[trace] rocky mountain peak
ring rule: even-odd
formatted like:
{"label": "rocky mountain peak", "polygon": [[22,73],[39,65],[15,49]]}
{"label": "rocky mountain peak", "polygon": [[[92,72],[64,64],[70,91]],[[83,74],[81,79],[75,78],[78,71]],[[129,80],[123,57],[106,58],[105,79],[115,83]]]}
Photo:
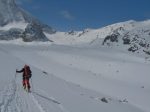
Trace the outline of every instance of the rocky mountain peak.
{"label": "rocky mountain peak", "polygon": [[[1,40],[11,40],[11,39],[16,39],[19,38],[19,37],[22,38],[22,36],[24,36],[24,35],[26,36],[27,34],[25,34],[25,33],[28,33],[25,31],[25,29],[29,29],[29,26],[33,28],[30,28],[30,29],[32,29],[32,31],[35,31],[34,33],[36,34],[36,37],[34,37],[35,35],[33,35],[31,36],[31,35],[30,36],[28,35],[27,39],[28,38],[28,40],[30,40],[30,41],[32,40],[33,41],[35,40],[35,41],[41,41],[42,40],[43,41],[43,40],[45,41],[49,39],[46,39],[46,36],[44,35],[44,32],[51,34],[55,33],[56,31],[47,25],[46,25],[42,23],[30,14],[28,13],[18,6],[15,2],[15,0],[0,0],[0,26],[2,30],[2,27],[5,27],[7,25],[8,26],[9,24],[11,24],[11,23],[21,23],[22,22],[23,23],[29,24],[29,26],[27,26],[27,28],[24,29],[24,31],[22,31],[22,28],[19,29],[18,26],[16,30],[16,26],[11,26],[11,29],[9,29],[7,31],[0,31],[0,38]],[[15,32],[20,32],[20,33],[16,33],[20,35],[16,35],[16,38],[14,36],[12,37],[12,35],[9,35],[11,30],[11,34],[12,34],[12,33],[14,34]],[[31,33],[28,32],[30,35]],[[15,30],[12,30],[12,29],[15,29]],[[13,33],[13,31],[16,31]],[[40,33],[37,33],[37,32],[40,32]],[[34,23],[34,25],[32,25]],[[22,34],[22,32],[24,33]],[[39,36],[38,34],[40,34]],[[8,34],[6,35],[6,34]],[[21,29],[21,30],[20,30]],[[30,39],[29,38],[30,38]],[[24,40],[24,39],[23,40]]]}

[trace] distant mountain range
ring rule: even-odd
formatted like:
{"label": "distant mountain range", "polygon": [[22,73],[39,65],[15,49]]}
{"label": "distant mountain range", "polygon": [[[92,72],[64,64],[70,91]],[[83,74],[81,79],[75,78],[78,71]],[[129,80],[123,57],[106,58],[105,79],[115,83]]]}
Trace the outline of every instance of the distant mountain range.
{"label": "distant mountain range", "polygon": [[150,20],[143,21],[139,22],[133,20],[129,20],[131,21],[122,22],[114,24],[98,29],[86,29],[82,31],[74,31],[72,30],[66,33],[67,32],[58,32],[52,35],[46,34],[48,38],[52,40],[57,44],[65,44],[69,45],[78,44],[88,44],[94,46],[105,46],[113,48],[125,49],[132,52],[142,53],[150,55]]}
{"label": "distant mountain range", "polygon": [[129,51],[138,53],[142,53],[150,55],[150,20],[143,21],[139,22],[132,20],[124,22],[122,22],[114,24],[98,29],[86,29],[82,31],[74,31],[72,30],[68,32],[57,32],[52,28],[49,26],[42,23],[17,5],[16,6],[15,0],[0,0],[0,40],[12,40],[20,38],[22,38],[22,40],[26,42],[39,41],[48,41],[56,43],[54,44],[71,45],[84,44],[94,46],[105,46],[113,48],[113,47],[121,49],[124,49]]}

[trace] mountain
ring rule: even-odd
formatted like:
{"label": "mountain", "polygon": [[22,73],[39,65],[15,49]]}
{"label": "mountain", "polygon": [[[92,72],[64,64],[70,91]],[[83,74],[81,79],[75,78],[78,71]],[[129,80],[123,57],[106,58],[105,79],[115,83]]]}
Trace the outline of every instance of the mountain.
{"label": "mountain", "polygon": [[43,24],[38,20],[28,13],[22,9],[17,5],[16,6],[15,0],[0,0],[0,40],[12,40],[22,38],[22,40],[26,42],[37,41],[50,41],[55,43],[56,44],[70,45],[83,44],[95,46],[104,46],[114,48],[124,49],[130,51],[130,52],[134,52],[142,54],[146,54],[150,55],[150,20],[138,22],[133,20],[118,23],[110,25],[107,26],[102,28],[96,29],[86,29],[82,31],[77,31],[71,30],[68,32],[57,32],[53,29],[47,25]]}
{"label": "mountain", "polygon": [[[30,42],[31,41],[46,41],[48,40],[46,36],[45,36],[43,32],[46,32],[50,34],[55,33],[55,30],[50,27],[49,26],[42,23],[31,15],[18,6],[15,2],[15,0],[0,0],[0,39],[3,40],[7,40],[16,39],[21,37],[24,36],[23,34],[27,35],[25,29],[27,30],[28,28],[28,24],[33,26],[33,29],[36,29],[31,31],[37,31],[33,33],[37,36],[35,37],[31,34]],[[37,35],[38,32],[41,32],[42,35]],[[23,29],[22,27],[23,25]],[[37,27],[39,28],[36,28]],[[38,29],[40,30],[37,30]],[[29,33],[28,34],[29,36]],[[32,38],[33,37],[35,38]]]}
{"label": "mountain", "polygon": [[55,43],[60,44],[70,45],[83,44],[94,46],[100,46],[113,47],[121,49],[124,49],[133,52],[145,54],[145,53],[149,55],[150,55],[150,20],[143,21],[139,22],[133,20],[129,20],[131,21],[122,22],[114,24],[98,29],[86,29],[82,31],[74,31],[72,30],[66,33],[67,32],[58,32],[55,34],[50,35],[45,33],[49,39],[53,40]]}
{"label": "mountain", "polygon": [[111,47],[115,46],[126,48],[127,50],[132,52],[143,53],[143,52],[149,55],[150,55],[150,20],[146,21],[140,22],[133,21],[128,23],[131,27],[120,26],[118,28],[114,29],[112,33],[111,33],[107,36],[105,37],[103,42],[102,44],[106,46],[111,46]]}

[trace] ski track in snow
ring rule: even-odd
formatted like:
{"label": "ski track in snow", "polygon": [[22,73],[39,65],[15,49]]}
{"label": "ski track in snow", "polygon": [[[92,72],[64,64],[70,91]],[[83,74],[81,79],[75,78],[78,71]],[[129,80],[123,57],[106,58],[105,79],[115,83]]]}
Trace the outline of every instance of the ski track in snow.
{"label": "ski track in snow", "polygon": [[16,99],[15,101],[16,97],[16,86],[14,82],[14,81],[7,86],[1,91],[0,92],[0,112],[21,112],[19,109],[17,104],[16,103]]}
{"label": "ski track in snow", "polygon": [[56,105],[56,107],[57,105],[59,109],[60,107],[60,112],[70,112],[66,109],[65,109],[63,105],[60,105],[62,104],[57,101],[51,98],[48,98],[44,96],[42,96],[39,94],[34,92],[33,91],[30,95],[34,102],[37,106],[39,108],[40,112],[48,112],[46,111],[45,110],[43,106],[42,108],[42,106],[39,102],[35,97],[33,94],[35,94],[35,95],[40,97],[46,100],[50,103],[52,103]]}
{"label": "ski track in snow", "polygon": [[43,108],[35,98],[31,93],[31,97],[38,108],[39,108],[40,112],[46,112]]}
{"label": "ski track in snow", "polygon": [[[44,109],[44,108],[36,98],[35,95],[38,97],[40,97],[48,101],[49,101],[50,105],[52,103],[61,110],[59,111],[62,112],[68,112],[59,102],[51,98],[48,98],[44,96],[42,96],[39,94],[34,92],[28,93],[24,91],[23,92],[23,88],[21,88],[19,84],[16,83],[16,81],[13,81],[7,85],[4,89],[0,91],[0,112],[33,112],[33,110],[36,106],[36,112],[49,112]],[[32,102],[32,106],[31,104]]]}
{"label": "ski track in snow", "polygon": [[15,81],[13,81],[7,85],[4,89],[0,91],[0,112],[26,112],[28,110],[27,103],[23,101],[25,100],[20,97],[22,97],[18,92],[19,89]]}
{"label": "ski track in snow", "polygon": [[[36,98],[37,96],[38,98],[39,97],[45,100],[49,101],[49,103],[53,103],[54,104],[59,108],[60,112],[69,112],[57,101],[53,99],[55,98],[50,98],[46,97],[43,95],[41,95],[35,92],[31,93],[29,93],[25,92],[18,82],[17,81],[16,76],[15,79],[12,81],[7,85],[6,85],[4,89],[0,90],[0,112],[31,112],[35,111],[35,110],[32,109],[35,107],[36,107],[36,111],[37,112],[49,112],[44,109],[44,108]],[[4,48],[0,48],[0,50],[7,54],[9,54]],[[36,96],[35,98],[35,94]],[[31,103],[32,101],[32,105]]]}
{"label": "ski track in snow", "polygon": [[[4,89],[5,90],[0,91],[0,112],[31,112],[35,111],[34,109],[33,111],[34,107],[35,107],[37,112],[48,112],[50,111],[45,109],[43,105],[41,105],[40,101],[38,101],[36,97],[38,97],[48,101],[49,103],[54,105],[61,110],[59,111],[62,112],[69,112],[61,103],[57,101],[53,98],[50,98],[35,92],[34,91],[30,93],[28,93],[24,91],[23,90],[20,85],[15,82],[17,81],[13,81],[7,85]],[[92,96],[89,96],[89,98],[99,101],[98,100],[100,101],[100,99]],[[83,96],[86,94],[81,94],[81,96]],[[110,98],[109,100],[111,100]]]}

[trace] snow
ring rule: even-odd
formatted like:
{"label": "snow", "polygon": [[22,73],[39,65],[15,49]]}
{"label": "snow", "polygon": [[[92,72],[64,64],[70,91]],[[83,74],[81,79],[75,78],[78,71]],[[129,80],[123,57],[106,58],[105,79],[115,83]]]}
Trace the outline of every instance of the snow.
{"label": "snow", "polygon": [[1,30],[7,31],[12,28],[16,28],[20,29],[25,30],[26,27],[28,23],[24,22],[14,22],[16,21],[12,22],[2,27],[0,27],[0,31]]}
{"label": "snow", "polygon": [[[150,110],[149,103],[150,105],[150,83],[149,81],[150,77],[149,72],[150,74],[150,61],[146,60],[143,56],[134,55],[130,53],[124,51],[102,47],[96,46],[98,47],[72,46],[56,45],[48,43],[30,43],[26,44],[18,40],[14,42],[4,42],[4,41],[0,43],[0,77],[0,112],[101,112],[149,112]],[[33,73],[31,81],[30,79],[31,89],[32,93],[28,93],[23,90],[21,82],[22,82],[22,78],[21,74],[15,74],[15,69],[21,69],[25,64],[29,64]],[[100,100],[104,98],[109,102],[107,103]]]}
{"label": "snow", "polygon": [[[150,41],[149,37],[150,33],[150,20],[139,22],[132,20],[128,21],[122,22],[97,29],[86,29],[82,31],[58,32],[52,34],[44,33],[50,40],[54,41],[53,43],[49,42],[34,42],[24,43],[21,38],[16,40],[8,41],[0,41],[0,112],[150,112],[149,103],[150,105],[150,74],[150,57],[140,54],[133,54],[126,51],[122,42],[118,43],[119,47],[106,47],[101,45],[105,37],[112,34],[116,31],[122,35],[129,33],[131,38],[138,34],[143,39],[148,42]],[[13,0],[11,0],[10,4],[5,3],[1,0],[1,14],[3,18],[1,21],[2,25],[7,24],[0,28],[3,31],[7,31],[14,28],[25,30],[29,22],[34,21],[39,22],[29,15],[24,11],[19,9]],[[32,73],[32,78],[30,79],[31,89],[31,93],[27,93],[22,86],[22,74],[16,73],[16,69],[21,69],[25,64],[27,64],[31,67]],[[7,5],[9,10],[5,10]]]}
{"label": "snow", "polygon": [[44,33],[50,40],[54,41],[55,44],[60,45],[69,45],[90,44],[90,45],[93,44],[97,46],[97,45],[102,44],[103,40],[106,36],[111,35],[116,30],[120,29],[119,32],[121,34],[125,34],[129,32],[132,32],[132,34],[140,35],[143,34],[145,39],[147,39],[147,37],[145,37],[145,34],[142,32],[140,31],[149,31],[150,27],[150,20],[143,21],[139,21],[129,20],[129,21],[117,23],[104,27],[97,29],[86,29],[82,31],[74,31],[74,32],[70,34],[66,32],[59,32],[59,31],[53,34]]}

